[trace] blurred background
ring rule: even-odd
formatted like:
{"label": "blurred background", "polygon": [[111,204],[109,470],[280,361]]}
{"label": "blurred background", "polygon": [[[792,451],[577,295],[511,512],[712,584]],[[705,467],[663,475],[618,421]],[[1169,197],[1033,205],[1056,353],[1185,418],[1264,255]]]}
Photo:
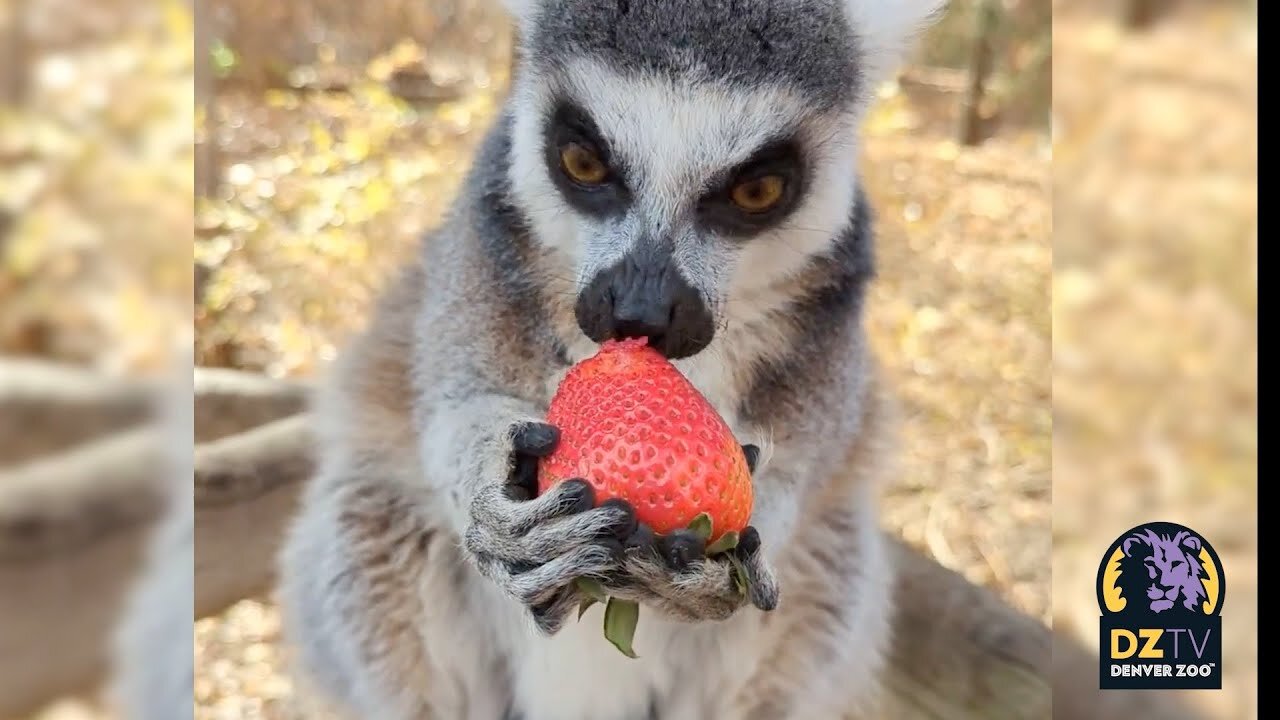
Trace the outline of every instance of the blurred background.
{"label": "blurred background", "polygon": [[[1096,643],[1094,572],[1113,537],[1143,520],[1172,519],[1202,531],[1224,560],[1227,690],[1189,697],[1216,718],[1256,718],[1256,116],[1256,11],[1242,3],[1162,0],[956,0],[900,76],[885,86],[865,129],[862,171],[879,215],[879,276],[868,311],[870,329],[904,407],[903,458],[887,497],[886,525],[909,542],[1033,616]],[[0,467],[0,552],[0,610],[32,596],[4,597],[33,564],[4,565],[30,546],[31,463],[56,461],[103,427],[40,443],[31,416],[57,429],[65,393],[28,390],[37,370],[54,387],[82,381],[97,404],[166,367],[175,347],[193,348],[197,364],[285,382],[313,379],[365,317],[382,282],[450,203],[475,147],[502,100],[510,74],[511,29],[494,0],[290,1],[9,0],[0,10]],[[300,710],[282,666],[278,616],[267,589],[209,612],[195,627],[195,712],[198,719],[295,718]],[[0,718],[115,718],[88,670],[42,694],[0,677]],[[93,523],[94,504],[83,514],[51,513],[59,530]],[[13,648],[15,614],[0,613],[0,658]],[[115,429],[132,421],[119,401],[103,422]],[[6,708],[4,689],[27,690]]]}
{"label": "blurred background", "polygon": [[1227,588],[1223,607],[1224,690],[1189,692],[1187,698],[1221,718],[1257,718],[1257,77],[1256,4],[1207,0],[1132,2],[1069,0],[1054,3],[1053,28],[1053,210],[1053,609],[1057,624],[1097,646],[1097,612],[1094,584],[1100,556],[1113,539],[1139,523],[1161,519],[1180,523],[1201,532],[1220,554]]}

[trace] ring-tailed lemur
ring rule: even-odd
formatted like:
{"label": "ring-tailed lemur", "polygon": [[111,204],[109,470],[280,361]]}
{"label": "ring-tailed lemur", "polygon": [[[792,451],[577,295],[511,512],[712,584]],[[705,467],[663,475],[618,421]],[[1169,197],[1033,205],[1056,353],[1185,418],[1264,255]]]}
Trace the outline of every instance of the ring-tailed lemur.
{"label": "ring-tailed lemur", "polygon": [[[891,572],[878,534],[875,480],[886,454],[886,403],[859,319],[872,265],[871,213],[856,181],[856,129],[874,90],[942,0],[510,0],[523,42],[513,89],[449,215],[383,299],[368,330],[343,353],[320,400],[320,465],[283,550],[280,597],[302,674],[357,719],[581,720],[841,718],[871,715],[890,621]],[[748,599],[737,594],[727,562],[703,558],[701,542],[682,534],[656,540],[624,502],[596,505],[588,484],[571,481],[533,498],[537,459],[555,447],[558,432],[540,422],[560,378],[608,337],[645,336],[680,368],[716,407],[741,439],[769,438],[773,457],[755,469],[753,524],[737,551],[750,573]],[[579,620],[573,580],[582,575],[600,579],[611,595],[638,600],[644,607],[631,660],[602,638],[598,605]]]}

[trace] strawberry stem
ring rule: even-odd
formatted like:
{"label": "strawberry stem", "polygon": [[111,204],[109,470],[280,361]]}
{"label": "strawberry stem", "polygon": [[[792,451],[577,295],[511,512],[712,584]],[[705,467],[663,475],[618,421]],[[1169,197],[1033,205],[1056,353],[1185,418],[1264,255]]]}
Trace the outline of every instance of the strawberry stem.
{"label": "strawberry stem", "polygon": [[637,658],[632,646],[635,631],[638,623],[639,605],[632,601],[610,597],[606,603],[603,626],[605,636],[621,653],[630,658]]}
{"label": "strawberry stem", "polygon": [[734,580],[738,590],[742,596],[746,596],[748,589],[748,575],[746,570],[739,558],[734,554],[729,554],[729,559],[734,568]]}
{"label": "strawberry stem", "polygon": [[730,551],[737,547],[739,541],[739,537],[737,531],[728,531],[716,541],[706,547],[705,552],[706,556],[711,556]]}
{"label": "strawberry stem", "polygon": [[574,582],[579,591],[588,598],[596,602],[605,602],[607,599],[607,595],[602,585],[597,580],[587,577],[580,577]]}
{"label": "strawberry stem", "polygon": [[713,532],[713,522],[711,517],[708,513],[704,512],[698,515],[689,523],[688,528],[700,537],[704,542],[708,542]]}

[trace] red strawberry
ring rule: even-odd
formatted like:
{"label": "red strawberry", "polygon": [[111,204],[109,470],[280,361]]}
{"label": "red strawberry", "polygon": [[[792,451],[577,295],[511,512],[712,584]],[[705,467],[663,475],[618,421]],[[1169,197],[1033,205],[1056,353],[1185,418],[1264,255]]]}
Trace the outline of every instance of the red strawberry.
{"label": "red strawberry", "polygon": [[556,451],[540,463],[539,493],[569,478],[584,478],[594,486],[598,503],[613,498],[625,499],[634,506],[639,520],[661,535],[686,527],[703,512],[712,519],[711,543],[729,531],[740,532],[747,524],[752,509],[753,493],[746,455],[725,422],[695,387],[665,358],[641,339],[604,342],[597,354],[573,367],[564,379],[551,402],[547,421],[562,431]]}

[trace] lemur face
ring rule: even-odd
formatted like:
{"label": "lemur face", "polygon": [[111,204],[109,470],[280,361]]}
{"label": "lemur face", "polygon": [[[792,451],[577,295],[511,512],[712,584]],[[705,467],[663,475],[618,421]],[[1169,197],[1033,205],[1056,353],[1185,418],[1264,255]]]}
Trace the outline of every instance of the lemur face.
{"label": "lemur face", "polygon": [[[662,3],[544,0],[520,12],[526,59],[516,78],[510,181],[515,198],[539,242],[562,252],[572,265],[577,284],[576,316],[582,332],[597,342],[614,337],[643,336],[672,359],[703,351],[726,324],[748,322],[768,311],[777,287],[827,248],[848,220],[855,192],[855,129],[870,75],[877,65],[876,44],[853,30],[851,6],[832,0],[676,0]],[[932,5],[934,0],[902,0],[889,4]]]}

